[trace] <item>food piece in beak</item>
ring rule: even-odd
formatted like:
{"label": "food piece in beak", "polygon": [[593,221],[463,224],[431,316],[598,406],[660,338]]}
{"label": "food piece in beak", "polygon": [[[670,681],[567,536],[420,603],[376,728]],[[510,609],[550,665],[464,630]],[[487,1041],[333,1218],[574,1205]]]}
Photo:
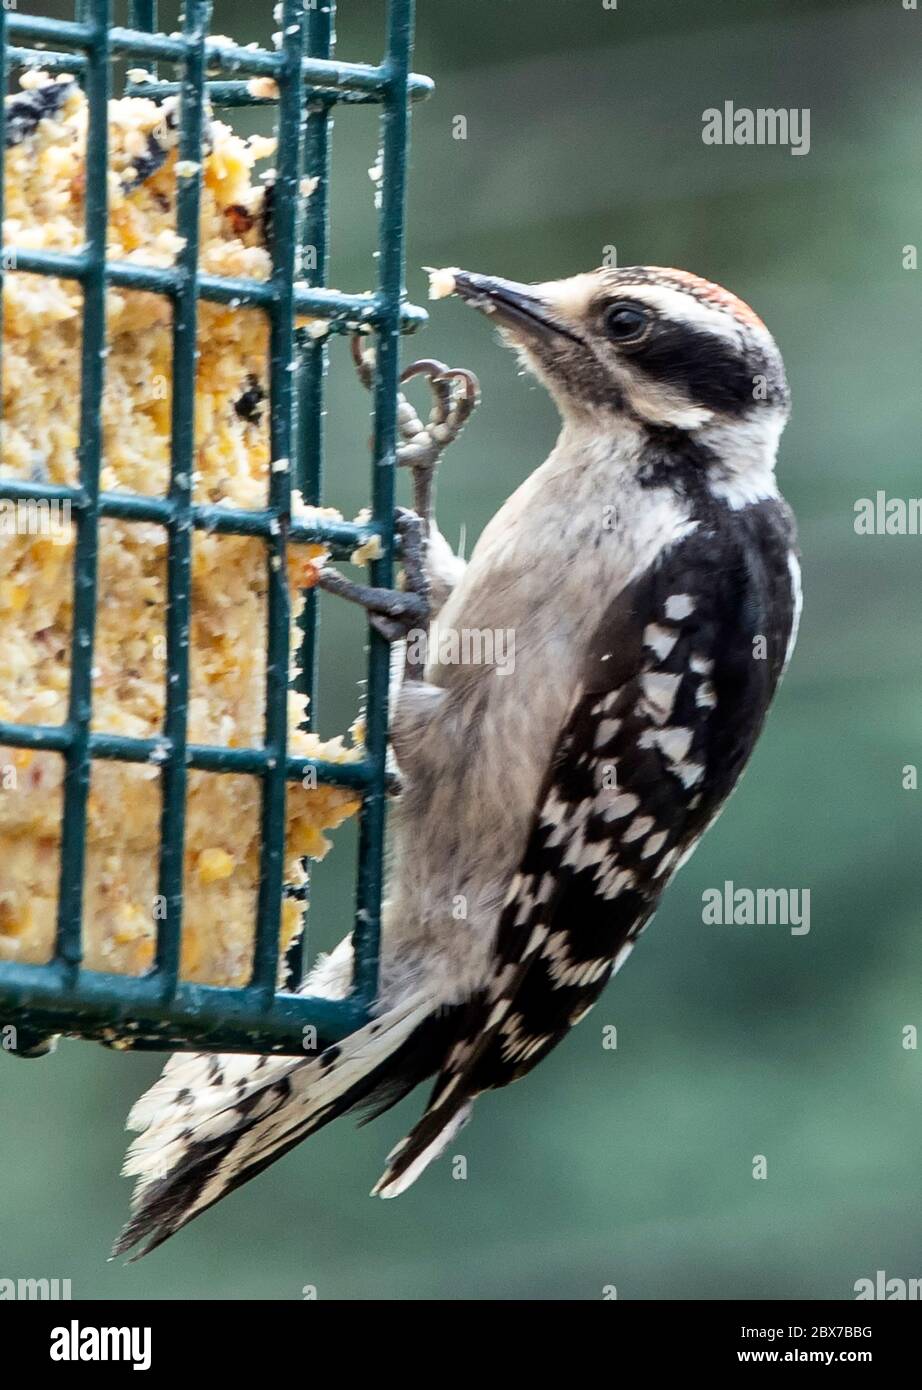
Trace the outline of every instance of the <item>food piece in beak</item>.
{"label": "food piece in beak", "polygon": [[442,299],[450,296],[456,292],[456,274],[461,273],[455,268],[446,268],[440,269],[424,267],[429,276],[429,300],[436,300]]}
{"label": "food piece in beak", "polygon": [[473,307],[496,318],[498,325],[514,331],[520,336],[546,339],[551,336],[563,336],[580,343],[578,336],[555,318],[548,303],[536,291],[537,287],[451,268],[444,270],[430,271],[430,298],[441,298],[453,293],[457,294]]}

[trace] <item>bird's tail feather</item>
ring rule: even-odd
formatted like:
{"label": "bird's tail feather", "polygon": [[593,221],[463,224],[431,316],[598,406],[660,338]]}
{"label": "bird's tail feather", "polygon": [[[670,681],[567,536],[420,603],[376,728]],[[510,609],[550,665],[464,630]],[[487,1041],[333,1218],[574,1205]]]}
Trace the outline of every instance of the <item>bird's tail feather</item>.
{"label": "bird's tail feather", "polygon": [[[347,1038],[308,1058],[236,1055],[178,1054],[170,1059],[159,1081],[134,1105],[127,1127],[141,1132],[129,1149],[123,1172],[137,1178],[128,1222],[114,1246],[113,1257],[146,1243],[132,1258],[146,1254],[219,1199],[260,1172],[304,1138],[344,1112],[381,1094],[402,1094],[434,1069],[428,1047],[422,1059],[413,1039],[431,1014],[431,1001],[418,995]],[[400,1077],[394,1077],[394,1060],[404,1053]]]}
{"label": "bird's tail feather", "polygon": [[[453,1109],[446,1116],[423,1128],[419,1125],[388,1155],[388,1167],[373,1189],[371,1194],[385,1198],[393,1198],[405,1192],[443,1151],[456,1135],[469,1122],[475,1097],[471,1097]],[[428,1110],[424,1120],[429,1120],[431,1114]]]}

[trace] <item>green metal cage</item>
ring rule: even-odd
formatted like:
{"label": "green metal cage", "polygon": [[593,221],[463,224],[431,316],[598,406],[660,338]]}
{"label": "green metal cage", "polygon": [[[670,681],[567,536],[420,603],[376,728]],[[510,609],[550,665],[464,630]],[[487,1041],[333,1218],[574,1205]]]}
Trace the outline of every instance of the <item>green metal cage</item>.
{"label": "green metal cage", "polygon": [[[72,646],[67,720],[60,726],[0,723],[0,745],[58,751],[66,759],[56,943],[48,964],[0,963],[0,1025],[13,1025],[19,1055],[40,1055],[50,1035],[64,1033],[129,1047],[298,1052],[311,1025],[325,1038],[343,1037],[366,1022],[377,984],[386,785],[389,650],[382,638],[369,629],[365,757],[360,763],[333,766],[288,754],[289,610],[285,555],[287,541],[323,541],[340,557],[377,535],[381,552],[370,568],[374,585],[392,586],[399,334],[425,321],[425,312],[404,302],[405,193],[410,102],[431,92],[429,79],[410,73],[414,0],[388,0],[383,60],[375,65],[338,62],[333,57],[335,0],[283,0],[278,50],[232,47],[209,40],[210,0],[186,0],[180,34],[158,33],[156,0],[133,0],[126,28],[114,25],[111,0],[77,0],[72,22],[0,10],[0,58],[5,92],[10,68],[32,66],[78,74],[88,102],[84,249],[73,255],[4,247],[4,263],[23,271],[74,279],[84,290],[77,486],[71,487],[0,478],[0,498],[69,501],[75,524]],[[179,158],[199,164],[206,99],[215,107],[266,104],[249,93],[253,77],[270,77],[277,83],[278,159],[273,209],[272,274],[267,282],[215,277],[199,271],[199,178],[177,179],[177,231],[186,243],[173,268],[155,269],[107,260],[107,113],[115,59],[171,65],[175,81],[143,85],[143,95],[180,93]],[[196,745],[187,742],[191,546],[193,529],[262,537],[266,551],[268,606],[264,744],[250,749]],[[251,979],[243,988],[192,984],[179,979],[186,781],[188,768],[256,775],[262,782],[260,882]],[[88,793],[93,759],[145,762],[160,761],[162,798],[158,888],[167,909],[158,923],[154,966],[137,978],[83,969],[81,931]],[[278,987],[287,783],[313,767],[317,780],[361,789],[353,990],[339,1002],[296,993],[304,969],[298,951],[285,990]],[[291,470],[271,472],[267,507],[256,512],[192,503],[197,305],[200,299],[261,308],[270,320],[270,457],[291,459]],[[91,731],[91,698],[99,520],[108,517],[159,523],[168,533],[166,640],[168,676],[162,735],[148,740]],[[154,291],[173,304],[173,378],[170,486],[163,499],[101,490],[99,483],[107,285]],[[327,318],[331,332],[368,329],[376,339],[371,514],[368,524],[295,525],[290,516],[291,489],[298,486],[309,504],[321,503],[326,344],[298,333],[297,314]],[[326,289],[331,111],[354,102],[381,106],[382,168],[376,287],[371,295],[348,295]],[[306,693],[315,694],[317,601],[308,598],[302,660]],[[306,210],[299,189],[304,175],[320,180]],[[316,267],[300,277],[302,245],[314,247]]]}

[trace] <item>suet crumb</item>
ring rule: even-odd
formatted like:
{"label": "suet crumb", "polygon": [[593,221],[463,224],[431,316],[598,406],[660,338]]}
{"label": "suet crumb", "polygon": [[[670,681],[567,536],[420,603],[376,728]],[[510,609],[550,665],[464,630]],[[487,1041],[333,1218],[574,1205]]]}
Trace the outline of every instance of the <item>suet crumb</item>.
{"label": "suet crumb", "polygon": [[455,279],[457,268],[444,268],[438,269],[426,267],[429,278],[429,300],[438,300],[452,295],[456,290],[456,283]]}
{"label": "suet crumb", "polygon": [[[365,565],[380,558],[383,552],[380,535],[373,535],[354,550],[350,557],[350,563],[357,565]],[[371,517],[371,510],[366,508],[361,510],[354,519],[356,524],[361,525],[369,524]]]}
{"label": "suet crumb", "polygon": [[[77,483],[82,293],[76,281],[19,272],[7,263],[3,289],[1,476],[54,484]],[[258,538],[197,532],[192,535],[189,742],[256,748],[263,742],[267,590],[265,546]],[[145,764],[95,761],[89,794],[84,915],[85,964],[91,969],[137,974],[151,967],[163,904],[157,896],[161,756]],[[187,980],[240,985],[249,975],[259,876],[260,784],[258,778],[189,770],[181,975]],[[156,525],[108,519],[101,522],[93,670],[93,730],[146,739],[161,735],[166,694],[166,530]],[[37,530],[10,523],[10,504],[0,502],[0,720],[58,726],[67,720],[71,640],[86,645],[88,634],[72,632],[73,526],[62,513]],[[202,301],[199,308],[193,500],[244,509],[266,506],[271,468],[268,425],[267,320],[260,310]],[[74,80],[30,72],[6,105],[4,245],[73,254],[83,249],[87,104]],[[170,301],[152,293],[108,289],[101,485],[106,490],[164,497],[169,487],[172,378]],[[64,763],[57,753],[0,747],[0,958],[41,963],[53,954]],[[199,168],[177,165],[176,102],[134,97],[110,102],[108,257],[132,264],[169,267],[183,244],[176,232],[177,178],[199,176]],[[271,271],[268,192],[251,178],[254,163],[273,149],[262,137],[246,141],[219,121],[208,120],[201,165],[200,269],[208,274],[265,280]],[[324,833],[358,810],[356,793],[344,789],[289,782],[285,882],[304,884],[303,857],[321,857],[330,846]],[[341,764],[359,759],[361,746],[302,732],[306,697],[289,695],[290,752]],[[302,575],[327,555],[320,545],[291,545],[289,563],[293,653],[298,651]],[[293,895],[283,902],[282,949],[301,931],[301,905]],[[300,521],[312,514],[296,496],[292,515]]]}

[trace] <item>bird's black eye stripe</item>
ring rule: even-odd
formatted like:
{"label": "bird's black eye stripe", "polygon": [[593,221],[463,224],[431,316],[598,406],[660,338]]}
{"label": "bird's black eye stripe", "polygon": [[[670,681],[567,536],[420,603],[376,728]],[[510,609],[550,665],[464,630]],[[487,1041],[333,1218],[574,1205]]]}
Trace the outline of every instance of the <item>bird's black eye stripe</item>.
{"label": "bird's black eye stripe", "polygon": [[619,300],[607,305],[603,318],[606,335],[613,341],[620,344],[632,344],[641,341],[646,335],[652,323],[652,316],[650,310],[634,301],[626,300]]}
{"label": "bird's black eye stripe", "polygon": [[[687,325],[663,323],[658,331],[647,340],[637,360],[637,368],[664,385],[683,393],[705,408],[730,413],[743,413],[761,398],[773,404],[783,399],[784,387],[759,353],[747,354],[730,341]],[[756,397],[757,380],[765,382],[765,396]]]}

